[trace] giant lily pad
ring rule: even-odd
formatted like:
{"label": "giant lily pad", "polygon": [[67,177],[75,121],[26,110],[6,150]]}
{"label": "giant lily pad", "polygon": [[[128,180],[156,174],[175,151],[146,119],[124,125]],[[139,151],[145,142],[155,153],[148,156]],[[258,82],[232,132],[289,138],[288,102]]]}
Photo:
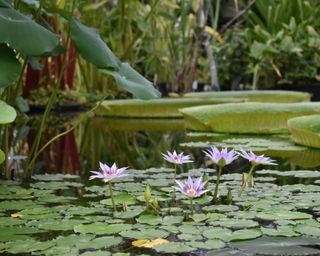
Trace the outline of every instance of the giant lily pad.
{"label": "giant lily pad", "polygon": [[178,109],[187,107],[203,105],[220,104],[234,102],[242,102],[238,100],[226,99],[215,98],[211,99],[197,99],[169,98],[165,99],[157,99],[146,101],[134,99],[130,100],[109,100],[102,102],[96,110],[97,115],[105,116],[120,117],[127,117],[150,118],[154,118],[159,117],[163,118],[182,117],[182,114],[178,110]]}
{"label": "giant lily pad", "polygon": [[195,92],[184,94],[184,97],[210,98],[214,97],[227,98],[237,98],[244,99],[249,102],[297,102],[310,101],[311,98],[311,94],[302,92],[285,91],[279,90],[274,91],[272,90],[259,90],[255,91],[251,90],[252,91],[231,91],[209,92]]}
{"label": "giant lily pad", "polygon": [[187,127],[192,130],[230,133],[249,134],[265,134],[288,133],[287,121],[291,118],[306,115],[310,115],[320,113],[320,103],[243,103],[239,104],[233,103],[220,105],[202,106],[180,109],[186,121]]}
{"label": "giant lily pad", "polygon": [[320,148],[320,115],[312,115],[308,116],[304,116],[293,118],[288,120],[288,126],[290,131],[292,135],[292,140],[297,143],[303,145],[310,146],[308,147]]}

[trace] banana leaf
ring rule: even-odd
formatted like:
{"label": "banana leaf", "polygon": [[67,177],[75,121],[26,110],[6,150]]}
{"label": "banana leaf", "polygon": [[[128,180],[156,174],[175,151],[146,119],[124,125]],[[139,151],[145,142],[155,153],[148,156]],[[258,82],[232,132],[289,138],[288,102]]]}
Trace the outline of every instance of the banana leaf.
{"label": "banana leaf", "polygon": [[227,98],[219,99],[221,98],[201,99],[193,98],[191,99],[177,98],[173,99],[167,98],[165,99],[157,99],[145,101],[136,99],[128,100],[106,100],[96,109],[95,113],[100,116],[126,117],[149,118],[171,118],[182,117],[182,115],[177,109],[181,108],[202,105],[215,104],[219,104],[233,102],[241,102],[241,99],[231,99]]}
{"label": "banana leaf", "polygon": [[311,97],[311,94],[303,92],[288,91],[282,90],[265,90],[255,91],[249,90],[251,91],[226,91],[212,92],[214,91],[206,92],[194,92],[185,94],[184,97],[190,97],[205,98],[218,97],[225,98],[223,97],[232,98],[240,98],[245,100],[249,102],[282,102],[286,103],[293,102],[299,102],[310,101]]}
{"label": "banana leaf", "polygon": [[316,148],[320,148],[320,115],[311,115],[307,116],[303,116],[294,118],[288,120],[288,126],[290,131],[292,135],[292,139],[295,143],[307,146]]}
{"label": "banana leaf", "polygon": [[287,121],[291,118],[300,116],[316,114],[320,114],[320,103],[313,103],[309,102],[303,103],[252,103],[233,103],[220,105],[206,106],[200,106],[189,108],[180,109],[185,119],[187,128],[191,130],[220,132],[225,133],[252,134],[265,134],[288,133]]}

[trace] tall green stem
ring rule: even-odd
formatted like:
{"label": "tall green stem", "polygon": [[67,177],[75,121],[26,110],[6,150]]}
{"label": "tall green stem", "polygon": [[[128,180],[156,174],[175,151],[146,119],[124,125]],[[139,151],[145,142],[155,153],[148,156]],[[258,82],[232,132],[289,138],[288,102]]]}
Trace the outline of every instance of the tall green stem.
{"label": "tall green stem", "polygon": [[252,165],[250,170],[249,171],[248,175],[246,176],[244,180],[241,188],[238,194],[239,198],[241,196],[246,186],[248,181],[251,179],[253,170],[254,170],[255,165]]}
{"label": "tall green stem", "polygon": [[224,167],[220,166],[219,167],[217,174],[217,179],[214,192],[213,198],[214,202],[217,202],[218,200],[218,190],[220,182],[221,172],[222,174],[222,168]]}
{"label": "tall green stem", "polygon": [[113,211],[116,212],[117,211],[116,207],[113,193],[112,188],[112,183],[110,179],[108,183],[109,183],[109,190],[112,203]]}
{"label": "tall green stem", "polygon": [[[177,168],[177,164],[175,164],[174,167],[174,174],[173,185],[175,185],[176,177]],[[176,197],[176,191],[174,186],[173,189],[172,200],[174,201]]]}
{"label": "tall green stem", "polygon": [[194,198],[190,197],[190,204],[191,214],[193,215],[194,214],[194,210],[193,199]]}

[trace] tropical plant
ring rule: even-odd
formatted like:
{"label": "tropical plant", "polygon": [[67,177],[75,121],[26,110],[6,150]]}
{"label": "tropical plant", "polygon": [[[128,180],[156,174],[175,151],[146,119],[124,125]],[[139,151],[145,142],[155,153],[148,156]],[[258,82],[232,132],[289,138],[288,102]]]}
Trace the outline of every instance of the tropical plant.
{"label": "tropical plant", "polygon": [[257,87],[262,88],[272,87],[278,83],[292,83],[303,80],[312,81],[319,80],[318,72],[320,65],[320,36],[318,28],[319,20],[320,6],[313,0],[302,1],[298,0],[289,1],[285,0],[273,0],[269,1],[257,0],[253,8],[244,16],[245,22],[243,23],[246,28],[240,27],[228,31],[225,36],[225,45],[219,49],[219,61],[220,79],[226,84],[235,88],[240,84],[253,84],[253,88]]}
{"label": "tropical plant", "polygon": [[[14,103],[19,101],[24,72],[29,63],[34,69],[41,69],[40,58],[47,58],[52,61],[56,55],[60,60],[62,64],[60,69],[54,78],[53,90],[48,101],[44,114],[33,145],[30,151],[28,165],[30,170],[34,165],[35,157],[39,148],[40,141],[44,128],[44,124],[55,101],[66,69],[76,59],[71,59],[66,62],[71,40],[74,44],[81,57],[113,77],[119,86],[130,92],[136,96],[143,99],[147,99],[159,97],[159,92],[153,88],[152,83],[147,80],[136,71],[127,63],[121,62],[112,52],[100,37],[97,31],[82,24],[79,20],[74,17],[74,13],[77,8],[77,0],[65,5],[63,9],[59,8],[59,2],[55,3],[42,1],[17,1],[13,2],[5,0],[0,0],[0,34],[1,32],[0,46],[1,56],[5,56],[0,61],[0,96],[8,102]],[[61,37],[54,33],[44,18],[53,15],[59,16],[64,28],[63,33]],[[8,134],[4,132],[4,139],[6,142]]]}

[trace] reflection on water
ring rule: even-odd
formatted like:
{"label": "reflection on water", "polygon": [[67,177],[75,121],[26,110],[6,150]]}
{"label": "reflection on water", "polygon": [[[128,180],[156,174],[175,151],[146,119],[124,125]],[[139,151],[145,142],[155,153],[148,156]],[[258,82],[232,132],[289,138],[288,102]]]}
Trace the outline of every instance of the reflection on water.
{"label": "reflection on water", "polygon": [[[195,162],[188,167],[195,168],[205,167],[204,155],[202,149],[211,145],[233,147],[243,147],[277,159],[280,164],[279,170],[292,170],[304,168],[315,168],[320,166],[320,150],[308,148],[296,145],[290,141],[289,135],[256,136],[200,133],[186,133],[185,131],[183,119],[138,119],[87,117],[83,119],[83,114],[71,114],[61,116],[55,115],[50,119],[41,142],[42,146],[53,137],[67,130],[81,120],[80,124],[72,131],[56,140],[45,150],[41,153],[36,165],[36,173],[54,173],[58,172],[75,174],[88,173],[88,171],[97,169],[99,160],[110,164],[115,162],[120,166],[128,166],[135,169],[143,169],[154,167],[166,166],[167,164],[163,159],[161,153],[174,150],[182,150],[187,154],[191,154]],[[25,155],[31,147],[40,118],[35,117],[28,122],[30,130],[26,139],[21,142],[15,155]],[[236,172],[245,170],[249,164],[239,161],[228,169]]]}

